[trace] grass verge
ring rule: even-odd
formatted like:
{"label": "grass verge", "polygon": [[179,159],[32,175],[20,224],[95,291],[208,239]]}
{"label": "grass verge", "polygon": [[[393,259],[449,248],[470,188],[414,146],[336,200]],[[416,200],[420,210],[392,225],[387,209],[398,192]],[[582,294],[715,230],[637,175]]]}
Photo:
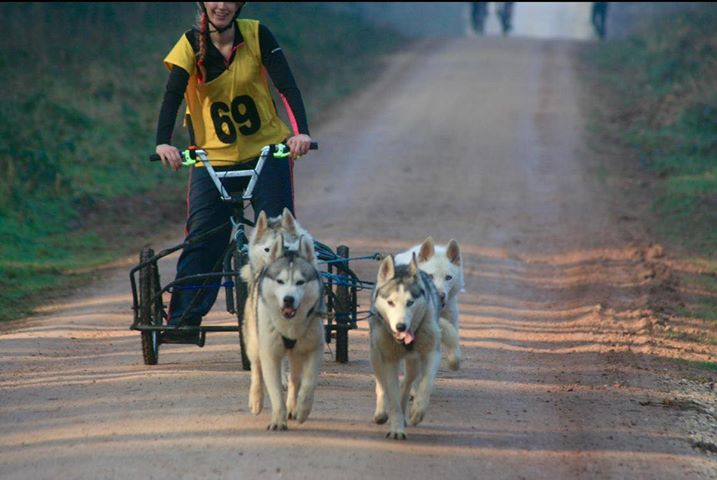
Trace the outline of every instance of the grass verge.
{"label": "grass verge", "polygon": [[[663,285],[657,285],[651,295],[652,310],[659,313],[662,334],[697,346],[704,351],[713,351],[717,341],[717,87],[717,74],[717,5],[704,3],[696,10],[654,19],[626,38],[589,45],[582,49],[582,64],[587,66],[585,80],[600,101],[590,125],[594,136],[603,140],[596,148],[609,153],[614,163],[610,170],[626,174],[624,183],[635,204],[647,204],[648,208],[636,213],[652,238],[666,246],[670,257],[657,260],[667,269]],[[714,362],[704,362],[704,368],[713,369]]]}
{"label": "grass verge", "polygon": [[611,136],[619,140],[656,179],[652,199],[652,207],[661,220],[654,225],[655,232],[666,241],[696,254],[714,257],[717,253],[717,125],[717,41],[717,5],[704,3],[701,9],[656,19],[625,39],[614,40],[586,48],[583,55],[594,66],[595,82],[605,87],[610,97],[611,113],[600,121],[601,127],[612,129]]}

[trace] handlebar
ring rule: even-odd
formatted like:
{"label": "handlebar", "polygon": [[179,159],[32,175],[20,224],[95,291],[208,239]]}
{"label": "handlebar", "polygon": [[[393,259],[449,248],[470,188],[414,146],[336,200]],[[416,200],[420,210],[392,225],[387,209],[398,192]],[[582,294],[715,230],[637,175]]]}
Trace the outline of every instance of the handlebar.
{"label": "handlebar", "polygon": [[[181,152],[182,158],[185,160],[181,163],[186,166],[193,165],[198,162],[202,163],[219,192],[220,196],[223,201],[235,204],[240,204],[244,201],[251,200],[253,191],[265,162],[270,155],[281,158],[289,156],[289,149],[287,145],[283,143],[267,145],[263,147],[255,166],[252,168],[247,168],[217,172],[212,166],[205,150],[194,148],[186,149]],[[222,182],[223,179],[236,177],[249,177],[249,181],[243,194],[236,196],[230,194],[225,188]],[[156,153],[149,156],[150,161],[158,161],[160,158]],[[310,146],[310,150],[314,150],[318,149],[318,142],[311,142]]]}
{"label": "handlebar", "polygon": [[[181,152],[182,156],[184,157],[188,156],[193,159],[196,159],[195,149],[189,149]],[[283,152],[285,148],[289,148],[287,144],[282,143],[274,145],[275,149]],[[158,154],[153,153],[149,155],[149,160],[153,162],[161,160]],[[318,150],[318,142],[311,142],[308,150]],[[185,155],[185,152],[189,152],[189,153]]]}

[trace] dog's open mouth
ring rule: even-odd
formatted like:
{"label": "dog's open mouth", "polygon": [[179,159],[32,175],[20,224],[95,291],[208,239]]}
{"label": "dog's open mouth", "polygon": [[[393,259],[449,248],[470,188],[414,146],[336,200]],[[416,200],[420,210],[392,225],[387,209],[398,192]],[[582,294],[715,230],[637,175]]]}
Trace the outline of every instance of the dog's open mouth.
{"label": "dog's open mouth", "polygon": [[401,332],[396,332],[395,335],[396,340],[400,343],[407,345],[411,344],[414,340],[414,337],[412,333],[408,330]]}
{"label": "dog's open mouth", "polygon": [[284,307],[280,310],[285,319],[290,319],[294,317],[297,311],[295,308],[291,307]]}

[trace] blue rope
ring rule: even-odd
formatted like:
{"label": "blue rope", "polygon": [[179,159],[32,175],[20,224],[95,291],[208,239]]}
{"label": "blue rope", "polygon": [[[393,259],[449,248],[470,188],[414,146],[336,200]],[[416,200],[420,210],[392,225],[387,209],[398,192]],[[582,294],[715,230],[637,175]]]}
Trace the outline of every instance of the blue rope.
{"label": "blue rope", "polygon": [[375,255],[370,255],[358,257],[345,258],[341,257],[334,257],[337,259],[331,260],[323,260],[318,263],[324,263],[328,264],[335,263],[341,263],[356,260],[371,259],[378,260],[379,254],[373,254]]}
{"label": "blue rope", "polygon": [[320,272],[321,276],[331,281],[335,285],[351,287],[355,287],[361,289],[368,288],[372,288],[374,284],[373,283],[360,280],[353,280],[349,277],[342,275],[337,275],[331,274],[327,272]]}

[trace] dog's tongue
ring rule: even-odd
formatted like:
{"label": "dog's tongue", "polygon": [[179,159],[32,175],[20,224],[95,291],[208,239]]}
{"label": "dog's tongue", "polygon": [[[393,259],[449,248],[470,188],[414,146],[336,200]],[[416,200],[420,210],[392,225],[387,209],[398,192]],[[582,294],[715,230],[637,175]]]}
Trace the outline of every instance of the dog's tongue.
{"label": "dog's tongue", "polygon": [[290,318],[294,316],[296,312],[296,310],[294,308],[290,307],[285,307],[281,309],[283,316],[286,318]]}
{"label": "dog's tongue", "polygon": [[414,341],[414,337],[412,333],[408,330],[405,331],[397,333],[397,338],[407,345],[413,342]]}

